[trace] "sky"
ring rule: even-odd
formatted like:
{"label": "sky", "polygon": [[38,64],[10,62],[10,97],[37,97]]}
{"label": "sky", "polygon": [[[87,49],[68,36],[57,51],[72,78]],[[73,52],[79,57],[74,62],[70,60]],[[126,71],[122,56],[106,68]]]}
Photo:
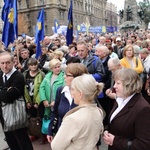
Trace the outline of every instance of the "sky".
{"label": "sky", "polygon": [[[120,11],[118,10],[124,9],[124,0],[108,0],[108,2],[111,2],[117,6],[117,10]],[[142,0],[136,0],[138,4],[140,1],[144,1]]]}

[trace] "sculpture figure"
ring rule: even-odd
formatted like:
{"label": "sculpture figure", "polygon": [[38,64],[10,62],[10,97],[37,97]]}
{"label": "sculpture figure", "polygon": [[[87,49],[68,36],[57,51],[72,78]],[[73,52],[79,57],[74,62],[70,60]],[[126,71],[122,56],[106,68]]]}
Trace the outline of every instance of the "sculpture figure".
{"label": "sculpture figure", "polygon": [[132,19],[132,10],[130,6],[128,6],[126,10],[127,16],[127,21],[131,21]]}

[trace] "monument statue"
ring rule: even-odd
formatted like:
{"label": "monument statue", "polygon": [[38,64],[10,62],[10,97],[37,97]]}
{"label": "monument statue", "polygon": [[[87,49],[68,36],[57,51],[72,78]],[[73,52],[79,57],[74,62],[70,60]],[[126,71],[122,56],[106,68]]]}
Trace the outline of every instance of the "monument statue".
{"label": "monument statue", "polygon": [[124,11],[123,9],[119,11],[120,20],[121,19],[123,19]]}
{"label": "monument statue", "polygon": [[128,4],[127,10],[126,8],[127,17],[127,21],[131,21],[132,19],[132,10],[130,6]]}

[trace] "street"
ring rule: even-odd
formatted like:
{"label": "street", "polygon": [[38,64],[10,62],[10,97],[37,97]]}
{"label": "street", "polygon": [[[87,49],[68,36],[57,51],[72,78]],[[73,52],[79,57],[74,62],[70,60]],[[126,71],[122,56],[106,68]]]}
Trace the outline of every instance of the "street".
{"label": "street", "polygon": [[[36,140],[38,141],[32,142],[34,149],[35,150],[51,150],[50,145],[49,143],[45,144],[44,145],[40,143],[41,139],[40,137],[40,139]],[[4,136],[1,125],[0,126],[0,150],[4,150],[2,149],[4,148],[8,145],[7,144],[4,140]],[[107,150],[107,147],[103,142],[102,140],[102,145],[101,145],[99,150]]]}

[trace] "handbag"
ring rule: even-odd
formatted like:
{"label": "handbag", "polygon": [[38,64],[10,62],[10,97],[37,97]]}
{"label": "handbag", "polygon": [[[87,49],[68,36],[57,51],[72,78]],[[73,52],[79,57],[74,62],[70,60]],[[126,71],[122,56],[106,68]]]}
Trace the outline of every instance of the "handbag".
{"label": "handbag", "polygon": [[28,122],[28,134],[32,136],[40,137],[42,133],[41,132],[42,121],[40,117],[29,117]]}
{"label": "handbag", "polygon": [[50,119],[46,117],[45,116],[42,120],[42,127],[41,132],[44,134],[48,134],[48,128],[50,123]]}
{"label": "handbag", "polygon": [[26,104],[23,96],[22,96],[20,97],[12,103],[7,103],[1,102],[2,113],[4,121],[4,126],[3,128],[4,132],[13,131],[17,129],[18,129],[22,128],[27,127],[27,121]]}

